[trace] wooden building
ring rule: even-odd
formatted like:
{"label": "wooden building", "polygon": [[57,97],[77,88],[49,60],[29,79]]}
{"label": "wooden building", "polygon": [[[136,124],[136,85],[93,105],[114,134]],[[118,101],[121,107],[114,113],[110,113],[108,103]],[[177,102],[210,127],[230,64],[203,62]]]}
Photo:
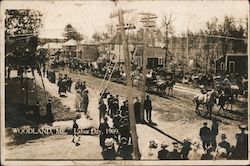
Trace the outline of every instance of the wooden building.
{"label": "wooden building", "polygon": [[230,73],[247,74],[248,70],[248,55],[246,54],[228,54],[224,56],[219,58],[215,59],[215,69],[216,73],[224,73],[222,72]]}

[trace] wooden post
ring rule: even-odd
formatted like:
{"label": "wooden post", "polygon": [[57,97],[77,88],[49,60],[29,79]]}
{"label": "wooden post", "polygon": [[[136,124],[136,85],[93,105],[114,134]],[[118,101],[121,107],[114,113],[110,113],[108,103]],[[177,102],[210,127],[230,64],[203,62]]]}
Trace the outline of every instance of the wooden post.
{"label": "wooden post", "polygon": [[138,140],[136,129],[135,114],[134,115],[133,100],[133,91],[132,87],[131,70],[130,59],[129,55],[127,38],[125,32],[123,15],[123,11],[122,10],[118,10],[119,22],[121,29],[121,35],[123,42],[123,49],[125,61],[126,78],[127,90],[128,101],[129,113],[130,127],[132,138],[133,149],[133,153],[134,159],[139,160],[141,156],[139,151]]}
{"label": "wooden post", "polygon": [[150,19],[154,19],[158,17],[154,16],[154,15],[155,14],[147,13],[142,13],[140,14],[146,15],[146,21],[144,17],[140,22],[146,22],[146,27],[144,35],[144,43],[143,50],[142,67],[142,85],[141,102],[141,113],[140,115],[142,124],[143,123],[145,123],[144,116],[145,116],[144,113],[144,103],[146,91],[146,78],[147,56],[148,39],[148,30]]}

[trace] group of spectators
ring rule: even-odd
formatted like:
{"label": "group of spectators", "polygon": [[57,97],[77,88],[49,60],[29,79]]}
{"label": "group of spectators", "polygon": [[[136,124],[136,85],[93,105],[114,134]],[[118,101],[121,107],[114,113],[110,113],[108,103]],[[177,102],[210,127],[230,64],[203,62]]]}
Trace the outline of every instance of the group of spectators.
{"label": "group of spectators", "polygon": [[[100,128],[99,126],[100,134],[100,145],[102,149],[103,159],[115,159],[119,158],[127,160],[132,158],[132,145],[130,129],[130,124],[128,108],[128,100],[124,100],[120,106],[119,102],[119,95],[115,95],[110,93],[106,88],[100,95],[101,97],[99,103],[99,112]],[[134,109],[135,113],[136,123],[140,123],[141,121],[140,115],[141,111],[141,104],[137,96],[134,101]],[[147,94],[144,106],[147,114],[147,119],[150,124],[151,121],[151,114],[152,106],[151,101],[149,96]],[[112,120],[113,124],[111,127],[108,122],[108,115]],[[119,145],[118,148],[115,148],[115,145]]]}
{"label": "group of spectators", "polygon": [[[119,102],[119,95],[114,95],[110,94],[106,89],[105,92],[101,93],[101,98],[99,102],[100,128],[99,126],[100,134],[100,145],[102,149],[102,154],[104,159],[110,159],[110,160],[118,158],[127,159],[132,159],[132,148],[130,128],[129,118],[128,105],[128,100],[123,101],[123,103],[120,107]],[[113,124],[112,126],[109,125],[107,115],[109,115],[112,120]],[[106,101],[107,105],[105,104],[104,99],[108,99]],[[119,145],[118,148],[115,148],[115,145]],[[109,97],[106,96],[109,93]]]}
{"label": "group of spectators", "polygon": [[232,145],[227,141],[227,137],[225,133],[220,134],[220,141],[217,145],[216,138],[218,134],[218,122],[214,119],[212,123],[211,129],[207,126],[207,122],[204,122],[204,126],[200,130],[200,139],[196,138],[192,140],[186,137],[183,142],[173,142],[172,145],[168,145],[165,141],[161,145],[161,149],[158,149],[158,143],[152,140],[149,142],[149,146],[143,151],[143,155],[141,159],[148,159],[171,160],[246,160],[248,157],[248,135],[246,132],[247,127],[244,125],[239,125],[241,132],[235,135],[236,141],[236,145]]}
{"label": "group of spectators", "polygon": [[60,73],[59,78],[57,83],[58,89],[58,93],[61,97],[63,95],[60,93],[64,93],[66,94],[67,92],[71,92],[71,87],[73,82],[70,77],[66,74],[65,75],[61,74]]}
{"label": "group of spectators", "polygon": [[85,80],[84,82],[82,82],[79,80],[78,80],[75,85],[75,90],[77,91],[76,95],[75,104],[76,111],[80,112],[84,112],[86,115],[88,111],[89,100],[89,96],[88,95],[89,91],[87,89]]}
{"label": "group of spectators", "polygon": [[236,140],[236,146],[230,144],[227,140],[226,134],[224,133],[221,134],[221,142],[217,144],[216,142],[216,138],[218,134],[218,123],[216,119],[213,119],[211,129],[207,126],[207,122],[204,122],[204,126],[200,129],[200,133],[199,133],[202,143],[203,149],[206,153],[205,152],[206,156],[212,158],[213,155],[211,153],[215,151],[218,153],[219,152],[222,154],[214,156],[220,159],[247,159],[248,151],[248,135],[246,131],[247,126],[243,125],[239,125],[239,127],[241,131],[241,133],[237,133],[235,136]]}

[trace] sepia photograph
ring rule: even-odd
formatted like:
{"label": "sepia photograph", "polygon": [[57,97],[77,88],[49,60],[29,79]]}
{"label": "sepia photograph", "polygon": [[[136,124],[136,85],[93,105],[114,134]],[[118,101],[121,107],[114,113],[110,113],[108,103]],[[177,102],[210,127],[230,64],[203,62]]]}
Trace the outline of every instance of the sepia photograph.
{"label": "sepia photograph", "polygon": [[1,165],[138,165],[249,165],[248,123],[248,45],[249,1],[217,0],[213,1],[197,0],[182,1],[158,0],[78,0],[42,0],[38,1],[20,0],[4,0],[0,2],[1,8],[0,25],[1,49],[0,71],[1,83]]}

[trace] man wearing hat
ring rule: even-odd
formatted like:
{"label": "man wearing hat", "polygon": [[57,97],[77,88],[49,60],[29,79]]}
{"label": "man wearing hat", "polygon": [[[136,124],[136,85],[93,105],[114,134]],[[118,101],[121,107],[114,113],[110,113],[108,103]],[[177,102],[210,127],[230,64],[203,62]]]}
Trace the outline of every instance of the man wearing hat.
{"label": "man wearing hat", "polygon": [[138,123],[140,122],[140,117],[141,107],[140,109],[141,105],[141,104],[138,97],[136,97],[136,102],[134,104],[134,108],[136,123]]}
{"label": "man wearing hat", "polygon": [[102,151],[103,159],[106,160],[115,160],[116,158],[116,152],[114,146],[114,142],[112,138],[106,138],[105,141],[105,147]]}
{"label": "man wearing hat", "polygon": [[86,116],[88,109],[89,99],[88,94],[88,90],[84,90],[83,92],[82,103],[82,108]]}
{"label": "man wearing hat", "polygon": [[216,138],[218,134],[218,129],[219,125],[217,119],[215,118],[212,119],[211,134],[211,143],[213,148],[216,149],[217,145],[216,140]]}
{"label": "man wearing hat", "polygon": [[46,111],[47,109],[46,115],[47,121],[49,125],[53,125],[52,124],[54,121],[54,116],[52,110],[52,106],[51,99],[49,99],[47,104],[46,107]]}
{"label": "man wearing hat", "polygon": [[107,109],[106,105],[103,100],[100,100],[99,107],[99,119],[101,122],[101,119],[104,119],[106,113],[106,109]]}
{"label": "man wearing hat", "polygon": [[116,113],[119,109],[119,104],[117,99],[114,99],[113,102],[111,109],[111,118],[115,115],[113,114],[117,114]]}
{"label": "man wearing hat", "polygon": [[207,122],[204,122],[203,125],[204,125],[200,130],[199,134],[202,141],[204,151],[205,150],[206,150],[210,144],[211,137],[211,133],[210,128],[207,127]]}
{"label": "man wearing hat", "polygon": [[122,157],[123,160],[131,160],[132,158],[132,146],[128,144],[128,139],[126,137],[122,137],[120,141],[121,142],[118,148],[117,152],[120,157]]}
{"label": "man wearing hat", "polygon": [[121,111],[121,113],[123,116],[128,115],[128,108],[127,101],[123,101],[123,104],[120,109]]}
{"label": "man wearing hat", "polygon": [[245,133],[246,131],[247,126],[245,125],[239,125],[239,127],[241,131],[241,133],[237,133],[236,136],[237,143],[236,144],[236,149],[235,149],[238,155],[238,159],[247,159],[248,155],[248,134]]}
{"label": "man wearing hat", "polygon": [[110,116],[111,113],[111,109],[113,102],[114,99],[112,94],[110,94],[107,100],[108,106],[108,110],[107,111]]}
{"label": "man wearing hat", "polygon": [[183,145],[182,149],[180,153],[181,154],[181,158],[184,160],[188,160],[188,154],[191,149],[191,143],[189,138],[184,138]]}
{"label": "man wearing hat", "polygon": [[150,98],[148,94],[146,97],[146,100],[144,102],[144,108],[146,111],[146,117],[148,122],[151,123],[152,122],[151,118],[152,106],[152,100],[151,102]]}
{"label": "man wearing hat", "polygon": [[103,121],[101,118],[101,122],[99,127],[100,135],[99,134],[100,142],[100,146],[103,148],[105,148],[105,140],[108,136],[107,129],[108,129],[110,128],[107,121],[108,121],[107,117],[104,117]]}
{"label": "man wearing hat", "polygon": [[166,149],[168,146],[166,142],[163,142],[161,145],[161,149],[158,153],[158,159],[161,160],[167,160],[168,159],[169,151]]}
{"label": "man wearing hat", "polygon": [[230,147],[231,149],[230,143],[226,141],[227,137],[226,139],[226,134],[222,133],[224,134],[221,134],[221,138],[222,140],[218,145],[221,147],[226,149],[228,155],[230,152]]}

